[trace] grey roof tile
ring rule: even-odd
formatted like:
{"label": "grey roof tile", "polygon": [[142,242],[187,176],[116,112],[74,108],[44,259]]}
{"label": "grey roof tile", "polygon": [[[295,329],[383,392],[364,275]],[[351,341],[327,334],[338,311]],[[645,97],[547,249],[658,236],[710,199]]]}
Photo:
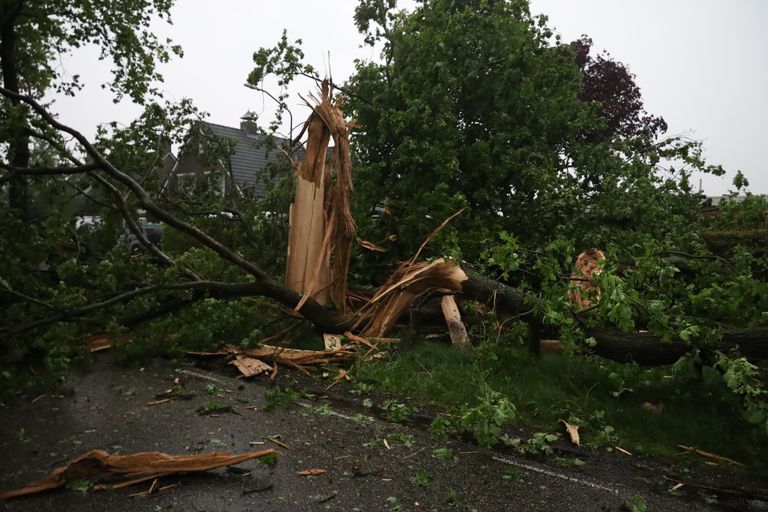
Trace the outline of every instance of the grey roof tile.
{"label": "grey roof tile", "polygon": [[238,185],[254,187],[257,195],[263,197],[266,193],[267,165],[286,161],[286,157],[279,147],[290,145],[290,140],[277,137],[273,137],[274,145],[267,145],[265,136],[248,132],[240,128],[230,127],[213,123],[204,122],[205,129],[209,130],[211,134],[220,139],[233,141],[235,145],[230,159],[233,175]]}

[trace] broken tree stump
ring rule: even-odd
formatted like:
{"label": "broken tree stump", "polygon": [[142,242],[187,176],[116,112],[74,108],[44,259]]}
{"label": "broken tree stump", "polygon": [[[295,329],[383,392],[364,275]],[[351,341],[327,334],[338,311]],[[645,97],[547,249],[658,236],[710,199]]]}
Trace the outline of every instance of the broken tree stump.
{"label": "broken tree stump", "polygon": [[469,343],[469,337],[466,329],[462,321],[460,312],[453,295],[443,295],[441,303],[442,311],[449,329],[450,338],[453,344],[460,347],[466,347]]}

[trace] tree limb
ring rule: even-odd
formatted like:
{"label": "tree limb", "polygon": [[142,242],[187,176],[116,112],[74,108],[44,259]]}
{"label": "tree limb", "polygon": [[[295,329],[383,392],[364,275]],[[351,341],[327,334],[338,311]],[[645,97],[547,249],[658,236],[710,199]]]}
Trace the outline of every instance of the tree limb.
{"label": "tree limb", "polygon": [[55,167],[19,168],[0,163],[0,167],[9,171],[6,175],[0,178],[0,186],[19,176],[67,175],[87,173],[99,169],[100,165],[93,163],[71,167]]}

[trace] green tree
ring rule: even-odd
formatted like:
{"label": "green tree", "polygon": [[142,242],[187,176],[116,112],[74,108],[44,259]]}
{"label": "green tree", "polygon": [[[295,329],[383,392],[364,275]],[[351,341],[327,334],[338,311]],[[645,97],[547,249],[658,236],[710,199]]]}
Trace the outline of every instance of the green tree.
{"label": "green tree", "polygon": [[[606,243],[605,227],[631,232],[644,230],[656,236],[672,227],[667,220],[680,215],[693,216],[698,199],[692,194],[687,178],[691,170],[704,168],[697,143],[676,139],[656,142],[654,130],[608,130],[617,121],[607,116],[595,93],[586,98],[582,93],[586,75],[571,47],[560,43],[547,26],[545,17],[531,16],[526,0],[423,1],[411,12],[396,11],[393,1],[362,1],[356,12],[356,24],[370,44],[380,44],[384,50],[380,62],[358,62],[357,71],[346,86],[350,92],[347,105],[362,127],[355,134],[355,147],[362,164],[358,169],[358,210],[361,214],[383,204],[394,221],[377,229],[397,231],[399,256],[404,257],[443,219],[463,206],[468,210],[453,224],[453,240],[461,238],[461,251],[471,260],[504,229],[514,233],[525,243],[543,243],[563,233],[580,245]],[[642,107],[636,89],[631,89],[636,107],[624,117],[636,116]],[[677,161],[676,167],[663,172],[659,165]],[[388,233],[383,230],[370,238],[383,239]],[[371,222],[362,228],[376,231]],[[586,68],[594,74],[597,64]]]}
{"label": "green tree", "polygon": [[[162,78],[157,70],[157,64],[168,60],[172,54],[182,55],[180,48],[158,38],[150,29],[150,23],[157,18],[170,22],[169,12],[174,0],[131,0],[125,1],[69,0],[1,0],[0,5],[0,66],[4,88],[13,93],[23,93],[38,100],[51,92],[73,95],[82,87],[78,75],[68,76],[62,73],[57,61],[61,56],[83,46],[94,45],[100,50],[100,59],[112,60],[112,80],[104,85],[114,93],[116,103],[126,95],[136,103],[143,104],[147,98],[157,92],[152,84]],[[7,144],[7,151],[0,163],[5,168],[27,168],[30,162],[30,137],[43,140],[46,136],[44,125],[17,98],[5,97],[0,118],[0,142]],[[9,183],[9,206],[24,218],[29,216],[27,181],[23,176],[15,176]]]}

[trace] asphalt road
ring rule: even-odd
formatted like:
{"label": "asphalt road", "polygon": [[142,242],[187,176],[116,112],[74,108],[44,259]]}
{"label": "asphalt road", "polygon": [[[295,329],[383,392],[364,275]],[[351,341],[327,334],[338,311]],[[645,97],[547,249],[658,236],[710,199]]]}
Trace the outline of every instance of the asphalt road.
{"label": "asphalt road", "polygon": [[[221,371],[207,371],[190,365],[172,366],[159,362],[143,370],[114,369],[106,356],[100,356],[92,370],[72,376],[69,393],[27,395],[10,409],[0,412],[0,490],[8,490],[35,481],[71,458],[95,448],[122,454],[145,451],[185,454],[213,451],[247,452],[267,448],[279,449],[279,460],[273,467],[251,460],[238,466],[239,471],[221,469],[202,474],[162,478],[152,495],[138,495],[150,488],[150,482],[121,490],[81,493],[71,490],[59,490],[0,503],[0,510],[17,511],[322,511],[614,511],[627,510],[642,497],[648,511],[739,510],[768,510],[766,485],[743,475],[736,480],[714,474],[688,475],[677,480],[674,465],[617,453],[609,454],[561,445],[560,460],[531,460],[508,453],[484,452],[465,440],[441,440],[419,427],[390,422],[371,414],[340,386],[333,387],[330,403],[322,397],[325,383],[282,375],[282,383],[308,387],[315,397],[303,398],[293,407],[266,413],[263,409],[269,382],[239,380]],[[176,378],[187,399],[149,405],[158,395],[173,387]],[[195,412],[204,405],[230,408],[206,416]],[[297,471],[323,468],[327,473],[317,476],[298,476]],[[434,455],[437,448],[449,448],[454,456],[447,459]],[[573,457],[586,463],[579,466],[567,465]],[[269,440],[276,438],[288,449]]]}

